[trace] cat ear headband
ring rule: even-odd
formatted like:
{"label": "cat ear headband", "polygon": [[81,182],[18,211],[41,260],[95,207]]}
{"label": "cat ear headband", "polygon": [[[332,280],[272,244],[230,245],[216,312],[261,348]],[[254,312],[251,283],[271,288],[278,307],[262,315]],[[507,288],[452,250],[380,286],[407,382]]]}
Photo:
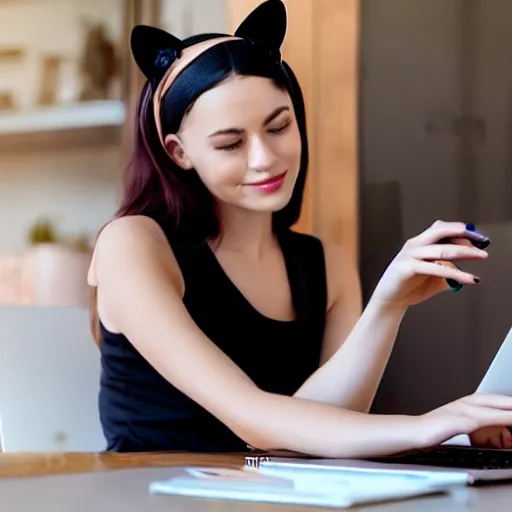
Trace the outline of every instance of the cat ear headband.
{"label": "cat ear headband", "polygon": [[201,55],[213,47],[222,43],[235,40],[246,40],[264,44],[272,52],[276,52],[280,61],[280,48],[285,38],[287,25],[287,15],[286,8],[282,0],[266,0],[252,11],[239,26],[233,36],[222,36],[211,39],[186,47],[180,39],[159,28],[143,25],[138,25],[133,28],[130,42],[132,54],[139,68],[145,76],[156,88],[153,94],[153,106],[155,123],[160,141],[164,145],[160,114],[162,101],[166,93],[181,72]]}

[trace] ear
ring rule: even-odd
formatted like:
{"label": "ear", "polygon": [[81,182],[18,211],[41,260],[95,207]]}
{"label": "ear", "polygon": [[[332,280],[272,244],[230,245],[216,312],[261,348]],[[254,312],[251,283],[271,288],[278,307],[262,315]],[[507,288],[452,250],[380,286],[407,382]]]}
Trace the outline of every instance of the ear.
{"label": "ear", "polygon": [[179,137],[175,134],[170,134],[165,137],[165,146],[168,153],[172,160],[181,168],[185,170],[189,170],[193,168],[193,166],[185,151],[182,143]]}
{"label": "ear", "polygon": [[234,36],[264,42],[269,46],[279,50],[285,38],[287,27],[287,13],[285,3],[281,0],[266,0],[252,11],[240,25],[235,32]]}
{"label": "ear", "polygon": [[181,40],[161,29],[154,27],[143,25],[137,25],[132,29],[130,41],[131,51],[134,58],[139,68],[149,81],[159,80],[175,59],[179,57],[183,48],[183,44]]}

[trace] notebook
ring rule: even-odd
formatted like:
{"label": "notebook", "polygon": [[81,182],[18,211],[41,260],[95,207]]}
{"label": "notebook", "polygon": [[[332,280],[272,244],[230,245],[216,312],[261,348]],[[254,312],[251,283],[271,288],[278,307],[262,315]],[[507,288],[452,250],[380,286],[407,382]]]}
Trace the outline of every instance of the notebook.
{"label": "notebook", "polygon": [[342,508],[349,508],[357,505],[402,500],[421,496],[454,492],[465,487],[468,479],[459,473],[439,472],[434,478],[426,472],[409,471],[395,472],[373,470],[367,471],[351,468],[340,469],[330,474],[320,471],[280,471],[279,474],[255,468],[231,469],[196,467],[185,467],[167,480],[151,482],[149,489],[149,493],[211,499],[243,501],[266,503]]}

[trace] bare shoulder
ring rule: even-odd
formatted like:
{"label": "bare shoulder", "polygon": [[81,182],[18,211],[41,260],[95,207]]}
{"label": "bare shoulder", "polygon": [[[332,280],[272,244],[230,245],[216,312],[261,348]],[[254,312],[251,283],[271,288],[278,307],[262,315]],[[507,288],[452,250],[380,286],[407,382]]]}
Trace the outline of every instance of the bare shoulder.
{"label": "bare shoulder", "polygon": [[109,248],[114,249],[118,247],[121,248],[131,245],[139,246],[140,242],[152,244],[168,244],[165,235],[158,223],[149,217],[141,215],[129,216],[116,219],[107,224],[102,230],[98,238],[97,246],[98,252],[105,248]]}
{"label": "bare shoulder", "polygon": [[332,242],[321,241],[323,245],[326,263],[326,267],[338,267],[341,262],[348,262],[349,260],[346,249],[342,245]]}
{"label": "bare shoulder", "polygon": [[156,221],[147,216],[135,215],[116,219],[107,224],[101,231],[97,240],[88,274],[88,281],[91,286],[99,286],[102,275],[116,273],[120,271],[134,270],[134,267],[152,269],[163,268],[175,275],[178,282],[182,281],[181,273],[171,247],[163,231]]}
{"label": "bare shoulder", "polygon": [[350,255],[348,250],[341,245],[333,242],[328,242],[322,241],[325,257],[327,285],[328,289],[328,309],[342,296],[347,292],[353,293],[355,291],[360,292],[358,267],[356,262]]}

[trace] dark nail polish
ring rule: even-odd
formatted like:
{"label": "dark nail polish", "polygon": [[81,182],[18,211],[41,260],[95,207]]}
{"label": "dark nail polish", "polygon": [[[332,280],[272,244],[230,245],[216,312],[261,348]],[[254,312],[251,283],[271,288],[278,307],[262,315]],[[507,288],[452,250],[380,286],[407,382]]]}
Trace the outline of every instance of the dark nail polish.
{"label": "dark nail polish", "polygon": [[471,231],[475,231],[475,225],[472,223],[467,223],[466,226],[466,230]]}
{"label": "dark nail polish", "polygon": [[491,242],[490,243],[490,239],[486,238],[488,239],[481,241],[470,240],[470,241],[472,244],[474,246],[479,249],[483,250],[489,246]]}
{"label": "dark nail polish", "polygon": [[480,278],[476,277],[474,277],[474,281],[476,284],[480,283]]}
{"label": "dark nail polish", "polygon": [[446,279],[446,281],[450,289],[450,291],[455,292],[456,292],[460,291],[463,287],[463,285],[453,279]]}

